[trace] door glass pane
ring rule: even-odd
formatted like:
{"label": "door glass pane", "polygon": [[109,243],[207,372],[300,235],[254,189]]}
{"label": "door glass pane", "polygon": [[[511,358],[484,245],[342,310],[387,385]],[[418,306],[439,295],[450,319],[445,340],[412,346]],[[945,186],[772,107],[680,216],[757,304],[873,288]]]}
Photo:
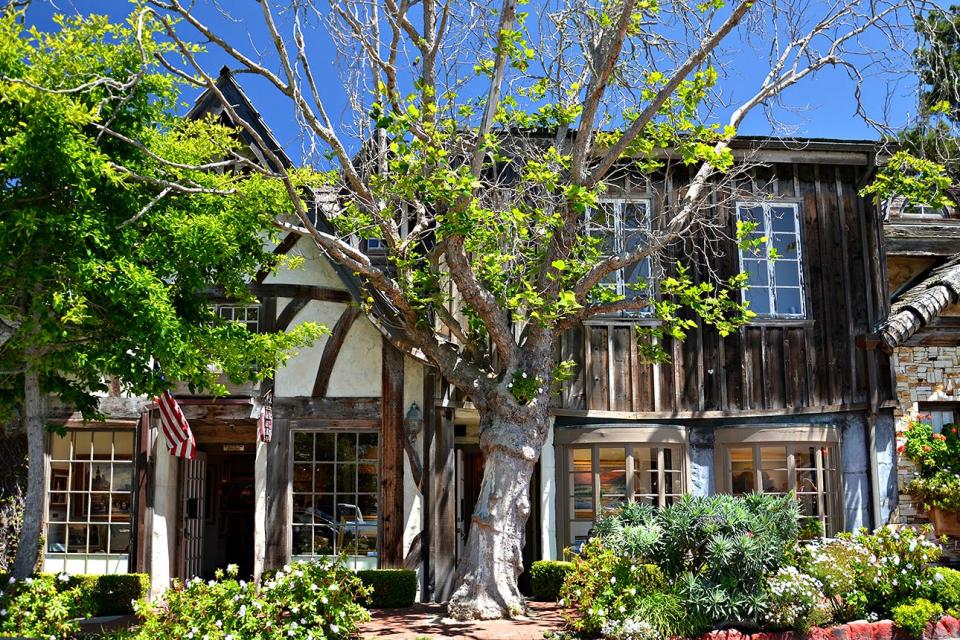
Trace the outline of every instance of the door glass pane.
{"label": "door glass pane", "polygon": [[626,498],[626,463],[625,448],[600,448],[598,452],[599,456],[600,492],[602,508],[615,508],[624,502]]}
{"label": "door glass pane", "polygon": [[571,472],[572,504],[571,513],[575,519],[593,519],[593,488],[592,449],[572,449],[570,453]]}
{"label": "door glass pane", "polygon": [[755,491],[755,483],[753,453],[753,449],[748,447],[742,448],[729,448],[729,454],[731,465],[731,490],[734,495],[749,493]]}
{"label": "door glass pane", "polygon": [[787,479],[787,455],[785,447],[760,447],[761,490],[766,493],[784,493],[788,492]]}

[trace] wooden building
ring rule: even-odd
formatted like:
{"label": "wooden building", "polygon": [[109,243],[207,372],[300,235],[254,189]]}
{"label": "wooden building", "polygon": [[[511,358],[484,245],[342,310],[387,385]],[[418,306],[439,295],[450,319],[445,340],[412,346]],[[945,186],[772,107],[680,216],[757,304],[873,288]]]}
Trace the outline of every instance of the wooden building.
{"label": "wooden building", "polygon": [[[829,533],[886,522],[896,505],[892,362],[874,333],[889,311],[881,212],[856,193],[875,169],[875,145],[853,141],[738,139],[735,152],[763,163],[721,209],[722,224],[734,229],[737,220],[754,220],[765,239],[760,253],[743,253],[730,241],[716,269],[729,275],[746,269],[752,286],[745,294],[759,317],[726,339],[709,327],[698,326],[683,343],[665,342],[672,364],[648,364],[641,359],[633,326],[653,321],[644,315],[598,319],[569,332],[558,346],[558,357],[577,362],[574,379],[554,398],[552,431],[535,473],[525,561],[561,557],[586,537],[597,514],[624,501],[640,500],[663,506],[683,494],[797,491],[804,514]],[[421,598],[442,600],[451,593],[457,557],[464,542],[484,463],[477,444],[478,416],[469,403],[438,379],[427,364],[395,350],[384,338],[376,316],[358,313],[358,281],[322,256],[313,243],[290,236],[275,249],[304,256],[305,268],[262,276],[250,285],[260,304],[241,307],[218,299],[220,312],[255,329],[283,329],[310,319],[331,326],[332,333],[295,357],[266,386],[237,389],[227,398],[213,399],[177,394],[195,433],[201,455],[191,463],[172,458],[157,437],[156,408],[143,403],[136,424],[81,426],[71,421],[68,439],[52,443],[47,541],[57,526],[64,532],[58,543],[47,542],[47,568],[80,571],[102,561],[103,570],[145,570],[159,591],[174,577],[205,575],[230,562],[251,576],[293,560],[346,552],[356,567],[408,566],[421,572]],[[643,212],[652,221],[682,188],[686,175],[667,173],[656,187],[628,181],[602,205],[615,217]],[[219,86],[239,113],[273,146],[273,136],[233,78],[224,72]],[[272,394],[275,420],[271,442],[257,442],[255,415],[268,389]],[[222,113],[213,96],[203,95],[193,112]],[[102,494],[110,497],[106,522],[90,505]],[[114,513],[126,526],[126,537],[112,537]],[[649,264],[646,275],[669,273],[673,264]],[[768,248],[776,248],[781,258],[768,260]]]}

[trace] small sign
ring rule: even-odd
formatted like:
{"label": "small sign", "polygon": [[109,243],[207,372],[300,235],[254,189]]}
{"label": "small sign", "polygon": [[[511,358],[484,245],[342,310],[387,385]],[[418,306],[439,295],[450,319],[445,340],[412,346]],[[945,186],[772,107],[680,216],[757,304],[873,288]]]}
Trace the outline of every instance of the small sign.
{"label": "small sign", "polygon": [[241,444],[227,444],[223,445],[223,452],[245,452],[245,445]]}

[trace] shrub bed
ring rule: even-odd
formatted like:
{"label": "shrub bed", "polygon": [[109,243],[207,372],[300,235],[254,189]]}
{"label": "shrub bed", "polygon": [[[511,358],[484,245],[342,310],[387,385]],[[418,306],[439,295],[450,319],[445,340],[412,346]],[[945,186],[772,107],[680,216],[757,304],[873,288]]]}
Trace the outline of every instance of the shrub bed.
{"label": "shrub bed", "polygon": [[364,586],[370,589],[370,606],[377,608],[397,608],[413,606],[416,598],[417,582],[417,576],[415,571],[406,569],[372,569],[358,571],[357,574]]}
{"label": "shrub bed", "polygon": [[[596,522],[592,538],[582,547],[561,590],[561,603],[568,607],[567,621],[575,632],[589,636],[629,640],[700,636],[712,630],[739,629],[738,634],[790,632],[815,636],[827,628],[847,627],[843,634],[867,624],[860,632],[879,633],[895,626],[898,637],[913,637],[954,620],[960,606],[960,572],[935,566],[942,551],[927,529],[885,529],[840,535],[835,539],[801,540],[797,505],[792,496],[742,496],[685,497],[657,511],[646,505],[630,504]],[[887,622],[876,628],[868,626],[883,619]]]}
{"label": "shrub bed", "polygon": [[97,616],[130,613],[134,612],[134,602],[146,597],[149,587],[149,577],[144,574],[93,575],[41,574],[18,582],[5,575],[0,575],[0,634],[12,633],[18,635],[51,638],[72,638],[79,630],[76,619]]}
{"label": "shrub bed", "polygon": [[369,591],[354,572],[346,568],[341,560],[290,564],[260,584],[237,580],[237,567],[233,565],[225,572],[217,572],[217,579],[206,582],[196,578],[186,583],[175,582],[157,603],[139,602],[136,611],[144,622],[130,638],[137,640],[202,640],[264,640],[275,638],[302,640],[310,638],[348,638],[355,633],[359,623],[369,620],[369,615],[359,603],[366,601]]}

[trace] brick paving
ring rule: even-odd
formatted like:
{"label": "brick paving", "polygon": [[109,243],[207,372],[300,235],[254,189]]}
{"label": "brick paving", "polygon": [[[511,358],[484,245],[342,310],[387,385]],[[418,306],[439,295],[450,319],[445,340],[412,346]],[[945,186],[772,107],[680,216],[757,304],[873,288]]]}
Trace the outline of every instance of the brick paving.
{"label": "brick paving", "polygon": [[485,621],[462,622],[446,618],[445,604],[418,604],[409,608],[371,610],[372,621],[362,626],[360,630],[363,639],[397,640],[461,638],[475,640],[542,640],[544,632],[560,630],[564,625],[562,610],[556,603],[540,602],[529,602],[526,616],[518,619]]}

